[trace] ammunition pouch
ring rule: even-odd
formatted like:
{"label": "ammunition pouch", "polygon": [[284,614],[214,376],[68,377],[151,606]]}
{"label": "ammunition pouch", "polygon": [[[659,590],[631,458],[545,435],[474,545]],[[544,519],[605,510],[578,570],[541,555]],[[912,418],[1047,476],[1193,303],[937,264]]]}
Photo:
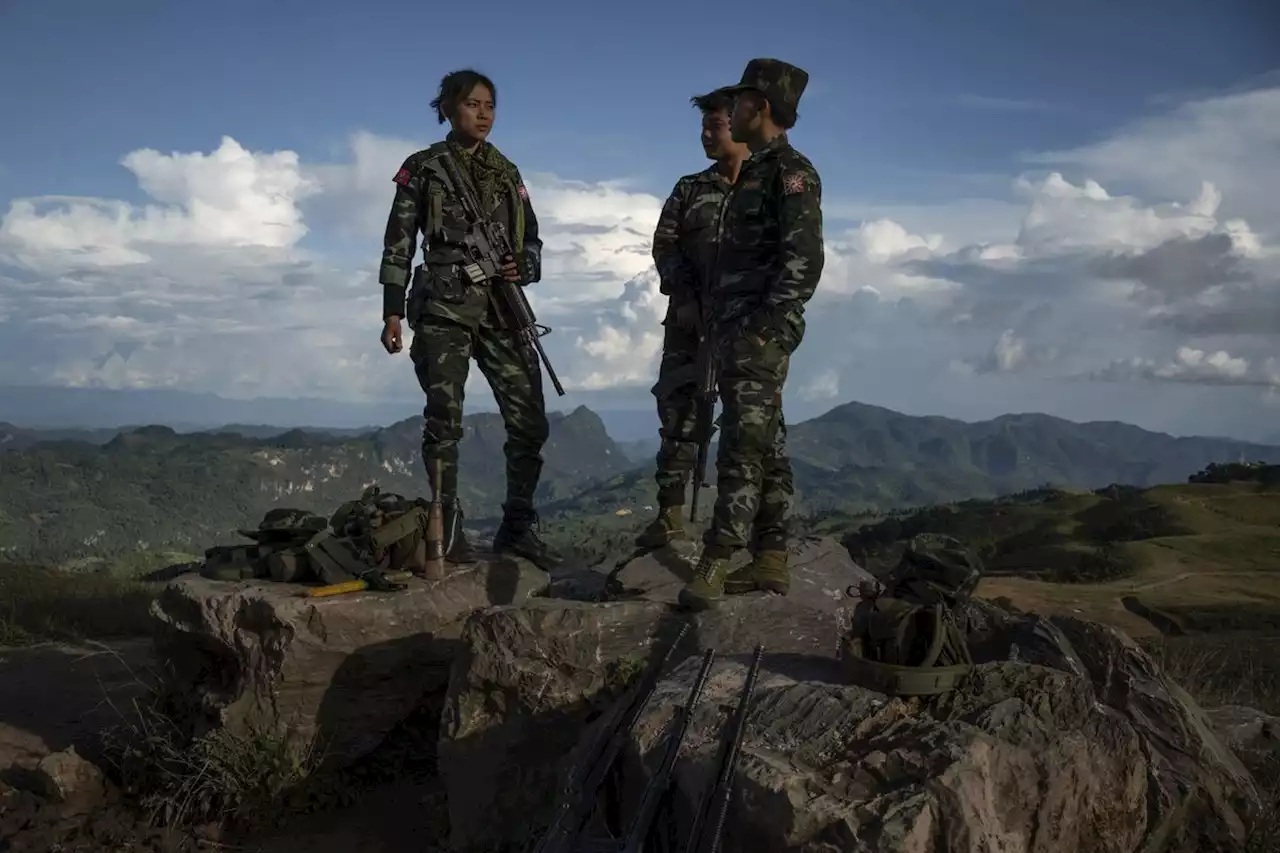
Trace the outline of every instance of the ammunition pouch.
{"label": "ammunition pouch", "polygon": [[468,285],[458,264],[420,264],[415,270],[409,295],[407,312],[411,325],[425,314],[425,307],[429,300],[456,304],[466,301]]}

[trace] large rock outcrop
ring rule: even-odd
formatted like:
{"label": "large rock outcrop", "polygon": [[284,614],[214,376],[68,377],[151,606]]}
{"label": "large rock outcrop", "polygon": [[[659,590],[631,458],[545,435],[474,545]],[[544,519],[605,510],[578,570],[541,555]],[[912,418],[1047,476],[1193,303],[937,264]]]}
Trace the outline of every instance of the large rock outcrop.
{"label": "large rock outcrop", "polygon": [[473,612],[498,604],[518,604],[547,587],[548,575],[522,560],[490,558],[453,568],[445,579],[434,583],[413,579],[404,592],[361,592],[321,598],[307,597],[303,586],[262,581],[227,583],[190,575],[168,584],[152,607],[157,626],[155,645],[165,670],[165,694],[170,713],[191,736],[218,726],[242,732],[267,730],[287,733],[301,748],[314,744],[330,767],[344,766],[373,750],[396,723],[410,715],[430,694],[444,691],[464,621]]}
{"label": "large rock outcrop", "polygon": [[683,650],[714,647],[725,653],[749,651],[759,642],[781,656],[833,658],[854,605],[844,590],[870,578],[833,539],[798,540],[792,547],[793,587],[788,597],[757,594],[728,598],[719,609],[691,617],[672,610],[677,592],[692,571],[693,545],[671,547],[625,562],[604,581],[577,585],[598,603],[538,597],[521,606],[493,608],[468,620],[461,651],[454,665],[441,728],[440,767],[448,792],[452,845],[460,850],[523,840],[529,822],[551,803],[560,760],[573,748],[583,727],[602,711],[652,655],[661,654],[684,620],[692,627]]}
{"label": "large rock outcrop", "polygon": [[[1240,849],[1258,804],[1253,778],[1212,732],[1205,715],[1183,691],[1164,677],[1149,656],[1123,634],[1088,622],[1005,613],[982,603],[974,605],[975,646],[986,659],[955,692],[930,700],[892,698],[849,684],[838,664],[766,653],[751,708],[723,849],[759,853],[893,850],[908,853],[1108,851],[1199,851]],[[713,778],[719,733],[745,678],[747,659],[719,659],[712,671],[675,772],[677,831],[687,831],[692,810]],[[624,811],[636,802],[656,765],[674,708],[688,693],[700,662],[687,659],[661,681],[623,752],[621,794]]]}
{"label": "large rock outcrop", "polygon": [[[967,608],[969,636],[978,667],[956,692],[932,699],[896,699],[850,684],[835,655],[854,603],[843,591],[869,578],[837,545],[820,538],[796,543],[794,592],[786,598],[756,594],[728,598],[718,610],[691,616],[668,606],[689,570],[688,554],[669,549],[625,563],[609,577],[600,603],[544,599],[476,614],[467,623],[441,723],[440,766],[449,795],[451,845],[458,850],[495,849],[521,842],[539,827],[579,746],[591,738],[630,679],[663,650],[683,622],[692,627],[677,659],[712,647],[719,656],[676,772],[677,833],[686,831],[692,808],[709,782],[720,729],[743,681],[747,656],[758,642],[767,650],[750,717],[724,851],[904,851],[908,853],[1229,850],[1240,845],[1259,797],[1250,773],[1214,733],[1204,712],[1130,639],[1111,628],[1068,618],[1046,619],[976,601]],[[635,803],[657,762],[662,735],[697,671],[698,660],[685,659],[665,676],[625,748],[620,772],[623,813]]]}

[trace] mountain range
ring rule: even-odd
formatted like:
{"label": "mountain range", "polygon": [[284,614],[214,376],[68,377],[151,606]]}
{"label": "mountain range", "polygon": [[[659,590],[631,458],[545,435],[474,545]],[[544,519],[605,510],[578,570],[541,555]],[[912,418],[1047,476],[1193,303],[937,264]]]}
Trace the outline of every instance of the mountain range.
{"label": "mountain range", "polygon": [[[88,555],[110,556],[151,549],[197,553],[255,523],[271,506],[286,505],[327,513],[374,481],[387,491],[417,496],[426,490],[420,458],[421,418],[408,418],[383,429],[287,429],[233,425],[206,432],[181,433],[159,425],[107,433],[44,432],[0,425],[0,493],[0,552],[16,558],[60,561]],[[974,424],[940,417],[917,417],[851,402],[790,428],[789,438],[801,511],[888,509],[1012,493],[1047,484],[1090,489],[1116,482],[1140,486],[1182,481],[1211,462],[1241,459],[1280,462],[1280,448],[1218,438],[1175,437],[1120,423],[1078,423],[1036,414],[1010,415]],[[547,519],[641,510],[653,500],[651,442],[617,443],[596,413],[581,406],[569,413],[553,413],[539,500]],[[469,520],[490,523],[499,512],[504,490],[503,425],[496,412],[466,416],[460,489]]]}

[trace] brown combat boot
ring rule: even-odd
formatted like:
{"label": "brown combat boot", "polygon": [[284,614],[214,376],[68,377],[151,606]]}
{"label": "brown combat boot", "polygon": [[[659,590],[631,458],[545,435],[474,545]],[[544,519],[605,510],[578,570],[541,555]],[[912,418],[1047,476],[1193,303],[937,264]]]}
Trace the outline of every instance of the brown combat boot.
{"label": "brown combat boot", "polygon": [[661,507],[656,517],[636,538],[635,543],[638,548],[645,550],[654,550],[668,544],[673,541],[687,539],[687,533],[684,526],[682,506]]}
{"label": "brown combat boot", "polygon": [[724,592],[731,595],[759,591],[770,592],[785,596],[789,592],[790,582],[790,573],[788,563],[788,552],[784,550],[761,550],[754,555],[751,563],[728,576],[724,583]]}
{"label": "brown combat boot", "polygon": [[728,571],[729,559],[704,551],[694,571],[694,577],[680,592],[678,596],[679,607],[688,610],[702,611],[715,608],[724,596],[724,582]]}

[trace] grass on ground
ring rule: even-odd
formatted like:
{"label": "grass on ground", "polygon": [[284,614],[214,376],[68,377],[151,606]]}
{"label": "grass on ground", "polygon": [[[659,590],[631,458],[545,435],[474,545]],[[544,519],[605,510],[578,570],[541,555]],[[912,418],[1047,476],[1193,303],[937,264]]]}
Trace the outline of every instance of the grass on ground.
{"label": "grass on ground", "polygon": [[46,567],[27,565],[0,565],[0,646],[16,646],[48,641],[106,640],[146,636],[150,633],[149,608],[158,588],[114,572],[72,572]]}

